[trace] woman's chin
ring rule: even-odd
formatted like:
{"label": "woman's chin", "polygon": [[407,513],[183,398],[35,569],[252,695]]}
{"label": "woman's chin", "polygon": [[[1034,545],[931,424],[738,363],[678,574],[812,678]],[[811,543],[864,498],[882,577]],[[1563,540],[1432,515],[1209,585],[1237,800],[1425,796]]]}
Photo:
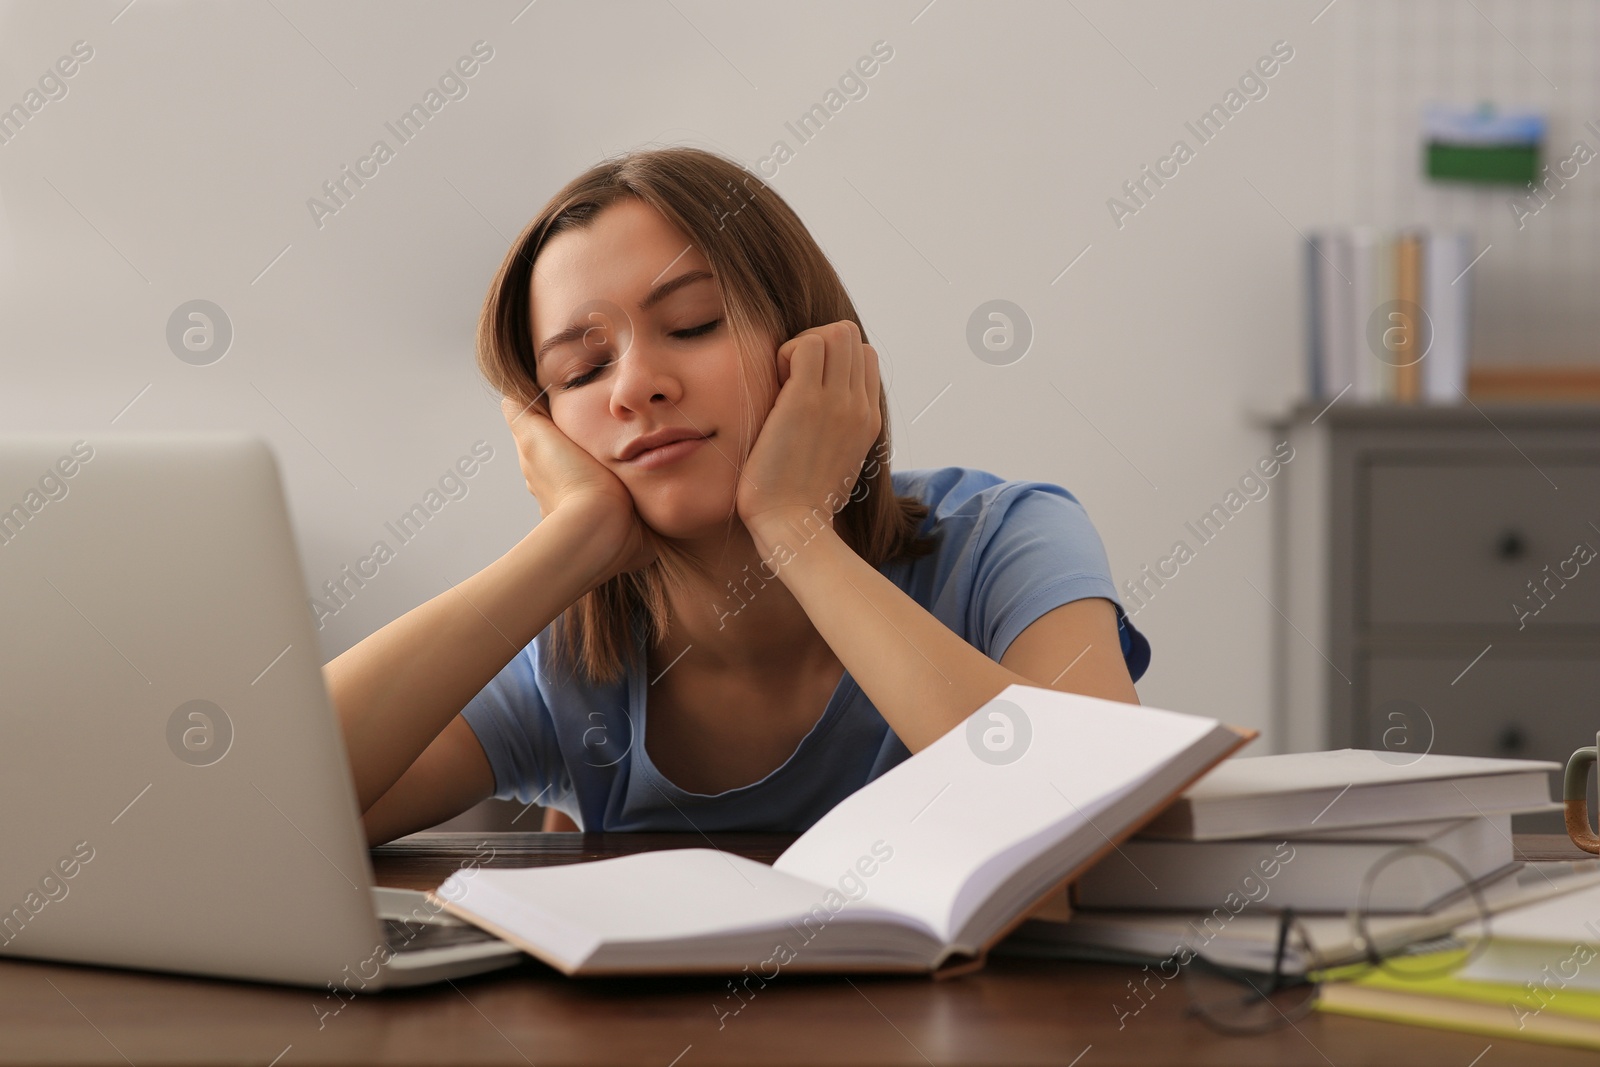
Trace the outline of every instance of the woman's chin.
{"label": "woman's chin", "polygon": [[691,509],[641,507],[636,499],[640,517],[658,536],[672,541],[693,542],[713,538],[722,538],[726,536],[730,525],[730,508],[717,512],[708,512],[702,505]]}

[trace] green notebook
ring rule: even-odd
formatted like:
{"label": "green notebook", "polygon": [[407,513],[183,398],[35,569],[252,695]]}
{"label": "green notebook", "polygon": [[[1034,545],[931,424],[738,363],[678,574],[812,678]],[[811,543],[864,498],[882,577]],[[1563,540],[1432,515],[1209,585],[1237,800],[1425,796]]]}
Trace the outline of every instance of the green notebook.
{"label": "green notebook", "polygon": [[[1452,975],[1411,981],[1380,968],[1352,981],[1329,981],[1320,989],[1318,1009],[1330,1012],[1518,1039],[1600,1049],[1600,992],[1562,988],[1551,989],[1463,979]],[[1396,966],[1434,973],[1465,958],[1466,950],[1456,950],[1409,958]]]}

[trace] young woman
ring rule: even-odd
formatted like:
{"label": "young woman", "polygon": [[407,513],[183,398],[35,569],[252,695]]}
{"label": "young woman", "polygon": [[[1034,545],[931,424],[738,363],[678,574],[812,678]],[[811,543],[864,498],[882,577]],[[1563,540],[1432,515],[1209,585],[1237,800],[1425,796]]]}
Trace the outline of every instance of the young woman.
{"label": "young woman", "polygon": [[559,191],[512,245],[487,295],[478,330],[479,367],[498,392],[541,521],[489,567],[384,627],[327,665],[369,838],[374,844],[438,823],[493,795],[560,811],[547,825],[614,831],[802,830],[861,785],[937,739],[1012,682],[1132,702],[1150,650],[1119,607],[1103,549],[1081,505],[1062,488],[961,467],[890,472],[889,425],[876,356],[842,283],[798,218],[778,195],[735,163],[702,150],[669,147],[600,163]]}

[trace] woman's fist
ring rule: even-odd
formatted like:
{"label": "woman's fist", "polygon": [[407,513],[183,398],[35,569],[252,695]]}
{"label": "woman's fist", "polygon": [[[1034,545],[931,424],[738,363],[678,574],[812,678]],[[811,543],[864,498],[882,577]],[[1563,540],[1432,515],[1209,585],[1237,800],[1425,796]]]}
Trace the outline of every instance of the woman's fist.
{"label": "woman's fist", "polygon": [[607,577],[640,569],[656,559],[657,549],[654,532],[639,517],[629,490],[612,471],[574,442],[534,403],[525,407],[509,395],[503,399],[502,410],[517,446],[520,468],[544,518],[559,512],[586,515],[595,537],[610,549],[612,564]]}
{"label": "woman's fist", "polygon": [[849,319],[802,331],[781,345],[776,352],[779,392],[746,462],[738,491],[737,510],[760,545],[768,539],[761,528],[775,522],[777,531],[814,515],[830,523],[859,478],[868,452],[882,428],[879,374],[876,349],[862,341],[859,328]]}

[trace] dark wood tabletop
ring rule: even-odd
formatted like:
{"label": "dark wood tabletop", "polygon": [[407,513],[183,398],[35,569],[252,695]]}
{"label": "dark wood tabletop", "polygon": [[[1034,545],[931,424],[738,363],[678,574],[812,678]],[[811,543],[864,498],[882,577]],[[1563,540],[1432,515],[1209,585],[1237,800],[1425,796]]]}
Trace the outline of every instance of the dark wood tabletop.
{"label": "dark wood tabletop", "polygon": [[[982,971],[954,979],[781,976],[742,1001],[731,997],[727,978],[569,979],[532,960],[498,973],[422,989],[360,997],[329,1017],[316,991],[21,961],[0,961],[0,1064],[249,1064],[284,1067],[318,1064],[641,1064],[657,1066],[818,1064],[1054,1064],[1099,1067],[1116,1064],[1312,1065],[1316,1067],[1386,1064],[1497,1067],[1510,1063],[1594,1064],[1594,1053],[1315,1013],[1266,1035],[1226,1037],[1187,1015],[1184,992],[1170,985],[1119,1027],[1117,1010],[1136,968],[996,956]],[[791,838],[773,835],[423,834],[373,850],[379,884],[431,889],[486,842],[495,850],[488,866],[526,866],[574,862],[657,848],[715,846],[770,863]],[[1518,835],[1518,847],[1528,859],[1584,859],[1562,836]]]}

